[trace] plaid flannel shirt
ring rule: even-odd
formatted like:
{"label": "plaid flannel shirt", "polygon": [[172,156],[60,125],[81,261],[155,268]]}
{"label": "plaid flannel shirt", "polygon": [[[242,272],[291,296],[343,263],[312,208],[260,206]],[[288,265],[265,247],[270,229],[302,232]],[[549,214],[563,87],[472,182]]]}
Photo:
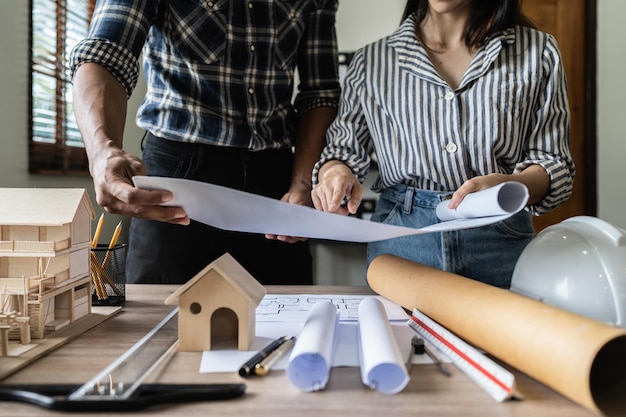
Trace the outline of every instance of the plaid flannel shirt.
{"label": "plaid flannel shirt", "polygon": [[[80,42],[71,52],[70,67],[73,74],[83,62],[96,62],[108,69],[124,87],[129,98],[135,88],[139,72],[139,58],[143,54],[147,93],[137,113],[137,124],[157,136],[180,141],[246,148],[256,150],[286,148],[294,144],[296,114],[318,107],[337,107],[339,91],[335,18],[338,5],[337,0],[112,0],[99,0],[92,21],[88,37]],[[300,84],[294,101],[294,75],[296,67]]]}

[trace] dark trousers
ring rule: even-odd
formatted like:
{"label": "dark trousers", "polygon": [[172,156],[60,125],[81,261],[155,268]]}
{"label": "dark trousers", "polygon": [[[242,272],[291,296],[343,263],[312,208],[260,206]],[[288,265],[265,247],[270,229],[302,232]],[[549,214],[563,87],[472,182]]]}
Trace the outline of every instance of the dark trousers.
{"label": "dark trousers", "polygon": [[[155,221],[132,218],[130,229],[126,275],[129,283],[158,283],[177,284],[184,283],[211,262],[228,251],[252,276],[264,285],[280,285],[289,284],[312,285],[312,259],[308,242],[288,243],[266,239],[264,235],[224,231],[193,221],[188,227]],[[280,199],[289,188],[294,154],[289,150],[273,150],[254,152],[242,149],[169,141],[148,134],[144,144],[143,157],[149,175],[154,176],[183,178],[207,182],[273,198]]]}

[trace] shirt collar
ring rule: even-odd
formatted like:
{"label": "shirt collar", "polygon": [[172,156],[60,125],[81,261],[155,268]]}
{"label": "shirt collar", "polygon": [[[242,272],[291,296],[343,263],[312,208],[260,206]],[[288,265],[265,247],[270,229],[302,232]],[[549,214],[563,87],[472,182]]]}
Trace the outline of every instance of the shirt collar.
{"label": "shirt collar", "polygon": [[417,39],[416,32],[417,24],[415,14],[412,14],[404,20],[396,31],[390,35],[387,42],[388,46],[394,50],[398,60],[398,65],[403,69],[419,77],[438,84],[445,84],[430,62],[428,55],[421,42]]}
{"label": "shirt collar", "polygon": [[[434,68],[422,43],[417,39],[416,32],[417,24],[415,14],[411,14],[401,24],[396,31],[388,37],[387,44],[395,51],[400,67],[426,80],[439,84],[447,85]],[[477,52],[458,88],[462,88],[470,82],[486,73],[499,54],[504,44],[511,44],[515,43],[516,33],[515,28],[508,28],[493,35]]]}
{"label": "shirt collar", "polygon": [[484,75],[491,67],[499,55],[502,49],[505,44],[513,44],[515,41],[515,28],[509,28],[495,34],[489,39],[485,43],[483,47],[479,48],[474,57],[459,86],[459,89],[462,88],[472,81]]}

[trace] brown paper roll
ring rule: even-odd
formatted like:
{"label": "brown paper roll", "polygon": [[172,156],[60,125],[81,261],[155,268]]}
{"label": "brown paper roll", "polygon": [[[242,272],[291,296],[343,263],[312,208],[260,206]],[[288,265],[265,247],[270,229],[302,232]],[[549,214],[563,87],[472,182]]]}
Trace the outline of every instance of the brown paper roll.
{"label": "brown paper roll", "polygon": [[457,275],[390,255],[381,255],[372,261],[367,272],[368,283],[374,291],[410,310],[416,308],[466,341],[541,382],[590,410],[611,415],[625,415],[626,405],[626,331],[540,302],[503,289],[494,287]]}

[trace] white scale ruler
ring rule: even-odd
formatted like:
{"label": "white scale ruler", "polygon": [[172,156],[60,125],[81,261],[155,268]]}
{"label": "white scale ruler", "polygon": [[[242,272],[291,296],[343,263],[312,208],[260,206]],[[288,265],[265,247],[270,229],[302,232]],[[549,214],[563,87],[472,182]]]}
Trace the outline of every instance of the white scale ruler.
{"label": "white scale ruler", "polygon": [[520,398],[515,391],[515,380],[513,374],[449,331],[416,309],[414,309],[412,316],[408,321],[408,325],[423,338],[438,349],[445,355],[462,371],[495,399],[500,402],[515,397]]}

